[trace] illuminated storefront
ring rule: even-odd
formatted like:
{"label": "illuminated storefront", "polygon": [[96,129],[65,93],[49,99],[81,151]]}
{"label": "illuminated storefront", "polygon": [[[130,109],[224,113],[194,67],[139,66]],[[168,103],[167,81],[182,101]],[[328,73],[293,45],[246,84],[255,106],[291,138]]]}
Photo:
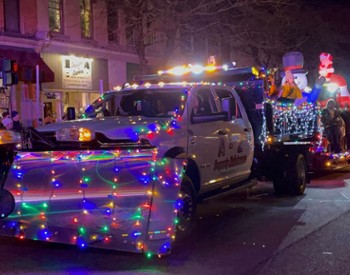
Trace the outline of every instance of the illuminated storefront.
{"label": "illuminated storefront", "polygon": [[[0,45],[0,60],[9,60],[13,63],[16,63],[16,72],[12,74],[13,83],[7,86],[0,85],[0,114],[6,111],[12,112],[14,109],[20,113],[21,122],[26,126],[31,126],[36,125],[37,118],[41,116],[38,103],[36,70],[38,69],[39,75],[39,81],[40,85],[46,83],[53,82],[55,77],[54,73],[48,65],[44,62],[39,53],[35,52],[34,49],[29,48]],[[3,65],[1,61],[0,66],[0,70],[3,70]],[[12,67],[10,71],[14,71]]]}
{"label": "illuminated storefront", "polygon": [[104,90],[108,90],[108,61],[105,59],[101,59],[68,55],[63,55],[52,53],[44,53],[43,58],[55,73],[55,81],[51,83],[44,83],[42,86],[43,117],[45,118],[48,114],[52,115],[55,121],[59,121],[65,116],[68,107],[74,107],[76,112],[76,118],[80,115],[90,103],[96,99]]}

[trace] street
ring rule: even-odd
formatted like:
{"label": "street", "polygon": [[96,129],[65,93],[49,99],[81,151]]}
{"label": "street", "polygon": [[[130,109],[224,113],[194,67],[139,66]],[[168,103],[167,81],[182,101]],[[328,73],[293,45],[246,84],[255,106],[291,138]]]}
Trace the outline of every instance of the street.
{"label": "street", "polygon": [[24,273],[41,274],[99,274],[103,273],[120,274],[346,274],[350,252],[350,168],[329,174],[314,176],[302,197],[279,197],[275,195],[271,184],[259,182],[252,189],[222,197],[208,200],[199,205],[197,218],[194,229],[190,236],[175,242],[171,255],[164,257],[147,259],[144,255],[94,249],[81,250],[76,247],[0,237],[0,274]]}

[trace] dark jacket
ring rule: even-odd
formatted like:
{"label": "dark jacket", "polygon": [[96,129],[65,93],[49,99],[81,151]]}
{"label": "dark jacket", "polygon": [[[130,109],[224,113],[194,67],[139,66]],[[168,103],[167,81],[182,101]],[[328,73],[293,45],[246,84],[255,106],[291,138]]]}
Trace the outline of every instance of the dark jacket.
{"label": "dark jacket", "polygon": [[340,114],[345,123],[346,131],[347,135],[349,135],[350,133],[350,111],[348,110],[343,110]]}
{"label": "dark jacket", "polygon": [[325,129],[331,127],[335,127],[340,128],[342,125],[340,114],[337,110],[334,110],[334,117],[332,118],[330,113],[328,109],[326,108],[324,108],[321,112],[321,121],[323,124]]}
{"label": "dark jacket", "polygon": [[23,130],[23,127],[21,123],[19,122],[21,121],[13,121],[13,126],[12,130],[20,132]]}

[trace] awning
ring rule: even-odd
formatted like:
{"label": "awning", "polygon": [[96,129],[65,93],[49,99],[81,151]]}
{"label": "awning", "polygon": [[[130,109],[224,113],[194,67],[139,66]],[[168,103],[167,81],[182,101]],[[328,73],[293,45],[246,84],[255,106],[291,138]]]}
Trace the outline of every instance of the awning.
{"label": "awning", "polygon": [[[8,59],[15,60],[19,67],[19,80],[26,81],[31,78],[30,82],[35,82],[36,65],[39,65],[40,77],[40,82],[54,82],[54,73],[49,67],[43,60],[38,53],[31,49],[20,48],[16,47],[12,47],[0,46],[0,59]],[[29,77],[31,73],[34,77]]]}

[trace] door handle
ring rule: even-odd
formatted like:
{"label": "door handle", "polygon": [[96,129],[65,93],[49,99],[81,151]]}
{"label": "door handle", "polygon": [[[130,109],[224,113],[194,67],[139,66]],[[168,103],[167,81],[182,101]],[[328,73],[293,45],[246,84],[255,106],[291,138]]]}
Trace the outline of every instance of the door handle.
{"label": "door handle", "polygon": [[223,129],[221,129],[217,131],[217,134],[220,135],[226,135],[227,133],[227,131]]}
{"label": "door handle", "polygon": [[251,130],[251,128],[244,128],[245,133],[246,132],[250,132]]}

